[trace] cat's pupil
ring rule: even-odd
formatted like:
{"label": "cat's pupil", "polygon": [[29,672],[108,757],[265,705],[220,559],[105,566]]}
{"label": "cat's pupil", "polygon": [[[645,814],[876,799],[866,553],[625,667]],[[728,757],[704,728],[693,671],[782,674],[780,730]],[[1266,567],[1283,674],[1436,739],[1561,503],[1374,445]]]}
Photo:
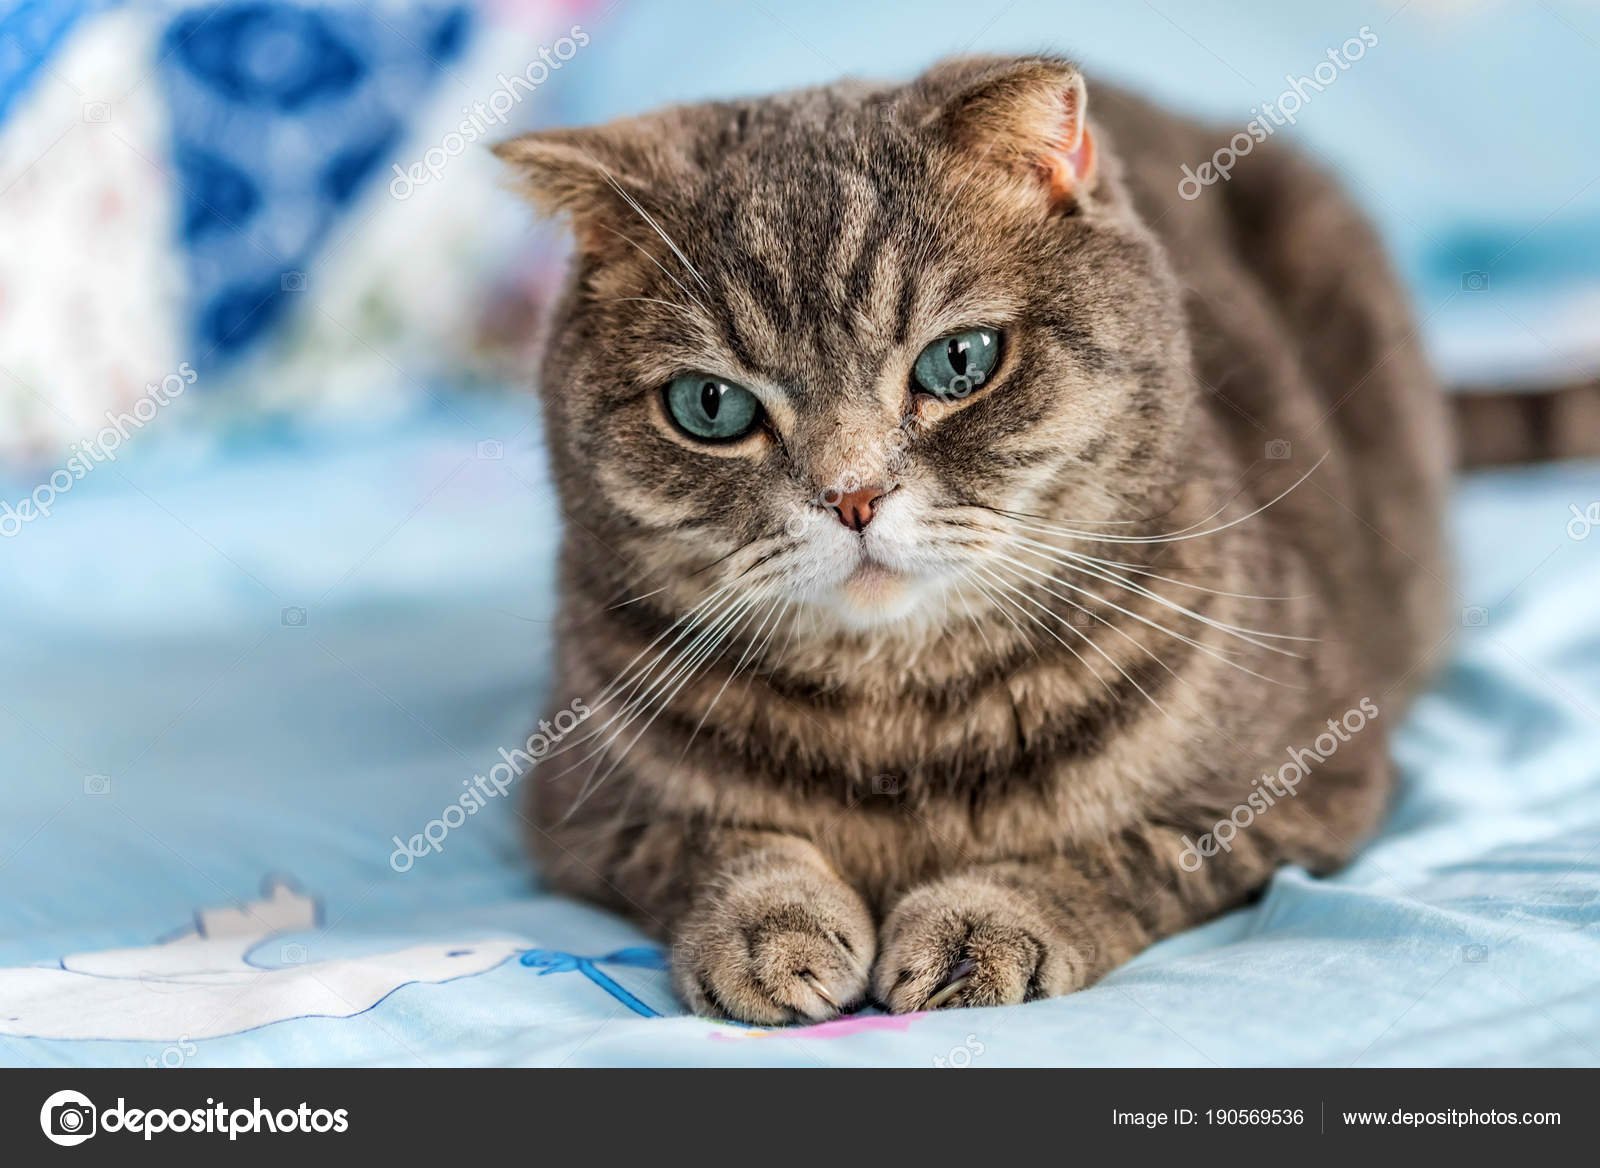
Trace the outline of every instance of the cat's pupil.
{"label": "cat's pupil", "polygon": [[968,365],[968,354],[969,342],[953,338],[947,345],[947,358],[952,368],[958,376],[965,376]]}
{"label": "cat's pupil", "polygon": [[721,400],[720,387],[715,383],[707,382],[703,384],[701,403],[702,409],[707,417],[714,420],[719,412]]}

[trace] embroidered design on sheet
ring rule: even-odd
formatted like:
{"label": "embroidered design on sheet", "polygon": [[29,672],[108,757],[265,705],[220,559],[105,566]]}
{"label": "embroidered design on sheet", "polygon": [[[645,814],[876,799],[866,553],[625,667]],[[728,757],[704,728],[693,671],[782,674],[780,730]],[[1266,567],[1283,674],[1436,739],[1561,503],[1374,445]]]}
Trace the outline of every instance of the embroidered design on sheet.
{"label": "embroidered design on sheet", "polygon": [[312,945],[294,939],[320,928],[319,902],[283,880],[269,877],[261,899],[226,908],[200,910],[192,925],[155,945],[70,955],[55,965],[0,968],[0,1036],[82,1040],[190,1041],[236,1034],[291,1019],[311,1017],[348,1018],[369,1010],[401,987],[414,984],[438,984],[488,972],[527,948],[513,939],[468,940],[460,938],[407,946],[391,952],[319,960]]}
{"label": "embroidered design on sheet", "polygon": [[663,1016],[624,988],[598,967],[603,964],[662,971],[668,968],[666,957],[661,950],[649,947],[630,947],[599,957],[590,958],[553,950],[535,949],[524,953],[520,960],[524,967],[538,968],[540,976],[560,972],[578,972],[639,1015],[650,1019]]}

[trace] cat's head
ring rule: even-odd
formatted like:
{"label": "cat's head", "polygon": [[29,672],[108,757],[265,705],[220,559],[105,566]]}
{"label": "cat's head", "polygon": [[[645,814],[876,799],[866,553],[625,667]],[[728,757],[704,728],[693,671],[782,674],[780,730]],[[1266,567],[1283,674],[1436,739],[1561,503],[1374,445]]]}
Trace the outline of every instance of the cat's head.
{"label": "cat's head", "polygon": [[812,608],[821,625],[854,630],[950,613],[952,596],[978,603],[1027,515],[1103,521],[1159,474],[1183,421],[1186,350],[1175,286],[1159,250],[1129,204],[1107,136],[1088,114],[1088,92],[1075,66],[1053,58],[949,61],[901,88],[848,83],[764,99],[680,107],[595,128],[534,133],[497,147],[542,211],[570,216],[578,243],[573,283],[552,327],[540,386],[566,515],[610,554],[616,588],[659,593],[684,607],[729,581]]}

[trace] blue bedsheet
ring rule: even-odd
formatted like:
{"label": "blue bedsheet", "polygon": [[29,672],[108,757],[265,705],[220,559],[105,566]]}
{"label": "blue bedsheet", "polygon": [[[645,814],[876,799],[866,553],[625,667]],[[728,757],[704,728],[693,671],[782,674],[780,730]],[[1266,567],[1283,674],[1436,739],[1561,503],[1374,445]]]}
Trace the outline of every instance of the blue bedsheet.
{"label": "blue bedsheet", "polygon": [[52,514],[0,546],[0,1063],[28,1065],[423,1064],[869,1064],[971,1066],[1034,1064],[1597,1064],[1600,1054],[1600,539],[1583,514],[1600,496],[1600,465],[1481,476],[1462,485],[1455,509],[1463,619],[1445,668],[1397,737],[1404,787],[1382,837],[1333,880],[1283,870],[1258,904],[1161,944],[1086,993],[1022,1007],[894,1018],[868,1013],[805,1030],[765,1031],[679,1015],[656,946],[621,919],[537,890],[520,851],[512,799],[495,796],[419,858],[394,854],[526,733],[546,680],[555,517],[530,419],[491,412],[331,447],[247,450],[189,466],[153,441],[77,486]]}

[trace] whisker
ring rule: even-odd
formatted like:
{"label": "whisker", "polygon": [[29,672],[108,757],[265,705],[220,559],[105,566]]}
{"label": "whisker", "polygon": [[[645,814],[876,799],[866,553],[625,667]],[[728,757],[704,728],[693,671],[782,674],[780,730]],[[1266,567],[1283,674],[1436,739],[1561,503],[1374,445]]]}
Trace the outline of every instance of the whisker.
{"label": "whisker", "polygon": [[664,585],[650,591],[609,606],[608,610],[613,611],[624,608],[666,591],[669,586]]}
{"label": "whisker", "polygon": [[664,306],[677,311],[686,313],[690,312],[688,306],[662,299],[651,297],[634,296],[611,298],[598,303],[626,303],[631,302],[650,303]]}
{"label": "whisker", "polygon": [[[1089,662],[1084,659],[1075,649],[1041,621],[1015,602],[1006,598],[1019,612],[1041,628],[1061,645],[1115,698],[1115,692],[1110,685]],[[974,569],[983,574],[989,581],[997,586],[1022,597],[1059,620],[1059,616],[995,574],[986,568],[978,566]],[[1063,622],[1069,630],[1085,640],[1090,640],[1082,631],[1072,627],[1069,623]]]}
{"label": "whisker", "polygon": [[1053,525],[1017,524],[1024,528],[1102,543],[1120,543],[1153,544],[1185,541],[1219,533],[1245,522],[1268,509],[1303,484],[1329,458],[1326,452],[1315,464],[1286,489],[1265,503],[1245,515],[1212,528],[1194,532],[1192,528],[1213,518],[1221,511],[1175,532],[1154,536],[1129,536],[1094,533]]}
{"label": "whisker", "polygon": [[1026,645],[1037,655],[1037,650],[1032,641],[1023,630],[1010,616],[1006,609],[998,600],[975,576],[968,574],[966,578],[994,607],[1000,614],[1014,629]]}
{"label": "whisker", "polygon": [[[653,697],[700,662],[702,653],[719,644],[722,636],[732,624],[746,613],[754,598],[746,596],[736,598],[721,608],[711,625],[701,630],[692,642],[674,658],[670,666],[641,693],[634,697],[604,724],[577,745],[591,742],[613,725],[620,723],[610,737],[562,771],[546,780],[552,782],[572,772],[585,763],[598,758],[627,730],[650,703]],[[571,814],[592,791],[592,774],[567,814]]]}
{"label": "whisker", "polygon": [[[705,610],[712,604],[710,620],[715,624],[738,597],[726,595],[732,587],[731,582],[722,586],[698,603],[636,655],[594,701],[594,710],[602,709],[620,694],[626,695],[623,707],[606,720],[575,740],[546,756],[546,760],[559,756],[592,741],[627,713],[658,664],[687,637],[698,636]],[[673,633],[673,629],[679,629],[677,636],[642,669],[635,672],[634,667],[655,645]]]}
{"label": "whisker", "polygon": [[[607,703],[614,694],[614,687],[620,684],[641,658],[681,625],[692,624],[703,610],[727,594],[733,587],[732,582],[728,582],[710,592],[682,615],[638,653],[599,694],[596,699],[597,708]],[[686,627],[672,643],[676,644],[689,631]],[[672,646],[668,646],[655,660],[659,660]],[[654,661],[646,671],[654,666]]]}
{"label": "whisker", "polygon": [[[1232,737],[1210,717],[1203,705],[1198,692],[1183,676],[1172,668],[1162,657],[1119,626],[1107,620],[1075,601],[1051,592],[1067,604],[1112,632],[1149,658],[1169,675],[1191,698],[1189,712],[1225,740],[1237,746]],[[1089,645],[1104,657],[1157,708],[1162,709],[1125,671],[1090,638],[1083,634]],[[1051,613],[1060,621],[1059,614]]]}
{"label": "whisker", "polygon": [[[1178,640],[1234,668],[1265,681],[1289,688],[1299,689],[1304,688],[1261,674],[1233,660],[1213,648],[1109,601],[1093,592],[1062,580],[1014,558],[1001,555],[1000,558],[1034,575],[1089,597],[1093,600]],[[1069,600],[1047,586],[1043,590],[1064,600]]]}
{"label": "whisker", "polygon": [[1046,554],[1045,558],[1064,567],[1103,581],[1115,584],[1131,592],[1156,601],[1168,609],[1229,634],[1256,647],[1286,656],[1297,657],[1301,655],[1286,649],[1260,642],[1254,637],[1304,642],[1316,642],[1317,638],[1271,632],[1238,626],[1199,614],[1135,582],[1128,580],[1109,570],[1083,565],[1084,557],[1031,540],[1019,539],[1020,543]]}
{"label": "whisker", "polygon": [[[957,596],[975,628],[984,642],[992,658],[998,660],[998,653],[978,619],[964,593],[957,591]],[[970,582],[970,576],[967,572],[957,569],[962,578]]]}
{"label": "whisker", "polygon": [[[1079,636],[1114,669],[1159,712],[1177,725],[1177,720],[1138,683],[1129,673],[1086,634],[1053,610],[1035,600],[1025,592],[1010,585],[1005,585],[1055,619],[1065,627]],[[1150,656],[1175,677],[1178,676],[1146,647],[1141,645],[1115,626],[1102,620],[1102,624],[1123,636]],[[1082,657],[1063,641],[1061,643],[1081,662],[1085,664],[1113,697],[1117,697],[1116,693]],[[1089,612],[1072,602],[1068,602],[1081,611]]]}
{"label": "whisker", "polygon": [[[785,603],[781,593],[776,593],[771,605],[761,619],[750,641],[708,706],[689,737],[679,758],[680,763],[686,757],[693,742],[711,715],[721,698],[753,653],[758,657],[765,647],[765,641],[757,641],[768,621],[778,610],[781,603]],[[777,626],[775,622],[773,626],[774,633]]]}
{"label": "whisker", "polygon": [[598,167],[607,181],[633,210],[641,216],[685,266],[708,295],[712,295],[712,290],[698,271],[683,252],[661,227],[644,209],[616,180],[602,163],[592,155],[588,155],[591,162]]}
{"label": "whisker", "polygon": [[1130,573],[1156,579],[1182,587],[1219,596],[1237,599],[1279,602],[1306,600],[1312,594],[1301,594],[1285,596],[1246,594],[1216,589],[1160,574],[1138,565],[1075,553],[1070,554],[1109,568],[1117,568]]}
{"label": "whisker", "polygon": [[704,312],[709,316],[710,312],[702,301],[691,292],[687,288],[680,280],[669,271],[641,244],[621,232],[602,224],[603,229],[623,240],[637,249],[648,259],[692,301]]}
{"label": "whisker", "polygon": [[[564,818],[569,818],[617,769],[654,722],[699,671],[702,665],[714,655],[719,655],[730,631],[735,626],[726,626],[721,634],[709,643],[683,671],[680,678],[671,690],[657,702],[654,710],[641,728],[618,754],[609,768],[597,778],[592,774]],[[749,613],[766,596],[759,594],[748,598],[737,618],[737,625],[742,625]],[[625,730],[625,726],[609,741],[613,741]]]}

